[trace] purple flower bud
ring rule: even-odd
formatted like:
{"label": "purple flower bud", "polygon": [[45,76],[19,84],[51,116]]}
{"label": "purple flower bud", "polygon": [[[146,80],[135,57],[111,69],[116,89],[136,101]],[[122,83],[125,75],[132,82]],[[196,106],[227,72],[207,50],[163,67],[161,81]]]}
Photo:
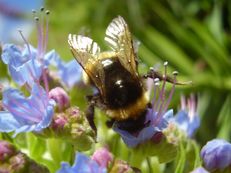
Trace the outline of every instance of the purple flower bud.
{"label": "purple flower bud", "polygon": [[5,141],[0,141],[0,162],[3,162],[8,158],[15,154],[15,148],[9,143]]}
{"label": "purple flower bud", "polygon": [[102,148],[101,148],[95,151],[92,157],[92,160],[94,160],[102,167],[108,167],[109,163],[112,162],[113,158],[112,154],[110,153],[106,147]]}
{"label": "purple flower bud", "polygon": [[23,153],[17,150],[13,145],[6,141],[0,141],[0,171],[1,173],[18,172],[22,172],[22,173],[26,172],[41,173],[39,172],[45,173],[49,173],[49,171],[46,167],[39,164],[32,160]]}
{"label": "purple flower bud", "polygon": [[210,171],[216,170],[219,169],[223,170],[224,169],[231,165],[231,144],[224,140],[220,139],[215,139],[210,141],[202,148],[201,152],[201,156],[203,160],[204,166],[204,167]]}
{"label": "purple flower bud", "polygon": [[52,124],[52,128],[57,129],[63,129],[65,125],[68,121],[66,117],[62,116],[57,116],[56,118],[55,116],[54,122]]}
{"label": "purple flower bud", "polygon": [[59,111],[60,111],[69,107],[70,105],[70,101],[69,97],[65,91],[65,90],[60,87],[57,87],[53,89],[49,92],[49,98],[55,100],[56,103],[59,109]]}

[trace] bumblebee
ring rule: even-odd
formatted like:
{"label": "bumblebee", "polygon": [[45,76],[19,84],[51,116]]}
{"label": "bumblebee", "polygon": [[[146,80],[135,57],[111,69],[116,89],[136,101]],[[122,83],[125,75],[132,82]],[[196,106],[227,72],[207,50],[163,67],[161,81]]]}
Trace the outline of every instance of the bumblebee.
{"label": "bumblebee", "polygon": [[[88,97],[89,103],[88,111],[86,113],[90,123],[93,128],[96,129],[93,120],[95,106],[101,109],[111,118],[112,122],[116,121],[120,124],[120,128],[132,132],[143,128],[144,124],[146,111],[149,105],[149,99],[143,77],[140,76],[137,69],[138,63],[136,54],[133,43],[132,37],[127,24],[123,18],[120,16],[114,19],[113,19],[106,30],[105,40],[111,48],[111,51],[101,52],[98,44],[86,36],[69,34],[68,41],[72,53],[77,61],[82,67],[92,84],[98,89],[98,93]],[[152,77],[154,73],[148,73],[145,77]],[[160,73],[155,73],[154,76],[161,78]],[[169,80],[171,82],[170,77]]]}

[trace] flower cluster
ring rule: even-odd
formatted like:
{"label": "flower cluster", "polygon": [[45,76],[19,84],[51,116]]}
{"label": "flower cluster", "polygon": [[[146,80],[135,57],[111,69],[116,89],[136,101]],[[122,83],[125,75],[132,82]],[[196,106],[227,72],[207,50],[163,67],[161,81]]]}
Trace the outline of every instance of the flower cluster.
{"label": "flower cluster", "polygon": [[28,172],[41,173],[49,173],[50,171],[44,166],[37,163],[33,160],[31,159],[25,154],[17,150],[15,146],[8,142],[0,140],[0,171],[1,173],[16,172],[20,172],[24,173]]}
{"label": "flower cluster", "polygon": [[[53,49],[46,54],[46,50],[48,39],[48,32],[49,12],[48,10],[44,12],[44,8],[41,8],[41,14],[42,18],[47,20],[40,20],[37,16],[35,18],[38,34],[38,45],[37,49],[28,43],[21,30],[18,31],[25,43],[26,44],[22,47],[11,44],[4,44],[2,48],[2,61],[7,65],[9,73],[14,82],[23,90],[20,90],[13,88],[7,88],[3,90],[3,97],[2,101],[3,111],[0,112],[0,132],[8,132],[15,131],[15,135],[21,132],[27,132],[31,131],[36,132],[41,132],[43,129],[48,127],[52,121],[55,112],[54,107],[57,106],[60,111],[69,107],[70,105],[68,96],[62,88],[58,87],[50,90],[49,81],[49,66],[55,66],[60,77],[60,83],[61,83],[70,88],[79,82],[81,74],[79,69],[75,60],[67,63],[63,62],[58,54]],[[25,96],[29,93],[29,97]],[[75,73],[74,77],[71,74]],[[72,76],[69,78],[65,76]],[[34,13],[36,15],[35,10]]]}
{"label": "flower cluster", "polygon": [[141,172],[139,170],[128,165],[125,161],[121,160],[114,159],[113,155],[109,152],[107,148],[103,147],[104,148],[100,148],[94,152],[91,158],[82,153],[76,153],[75,160],[73,166],[70,166],[68,163],[64,162],[61,165],[61,169],[58,170],[57,173],[108,173],[132,173]]}

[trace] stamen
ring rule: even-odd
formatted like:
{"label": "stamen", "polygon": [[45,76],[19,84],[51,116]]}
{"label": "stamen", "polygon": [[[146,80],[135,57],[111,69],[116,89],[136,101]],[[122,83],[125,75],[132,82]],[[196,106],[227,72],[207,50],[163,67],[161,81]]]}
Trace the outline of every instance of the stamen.
{"label": "stamen", "polygon": [[168,99],[164,107],[163,112],[166,112],[172,98],[175,88],[176,83],[177,79],[176,81],[176,77],[178,73],[179,72],[174,71],[173,73],[174,77],[174,79],[171,91],[170,92]]}
{"label": "stamen", "polygon": [[158,112],[157,117],[161,116],[162,110],[161,112],[164,103],[165,97],[165,88],[167,76],[167,67],[168,63],[167,60],[164,64],[164,69],[165,67],[163,78],[163,82],[162,87],[159,98],[158,97],[159,102],[158,100],[158,105],[157,109],[158,107],[160,108],[156,111]]}
{"label": "stamen", "polygon": [[[40,18],[40,23],[37,16],[36,19],[38,34],[38,59],[39,57],[40,61],[43,61],[43,56],[45,55],[48,39],[48,29],[49,19],[48,17],[50,13],[48,10],[45,12],[46,16],[45,20],[46,24],[44,25],[44,7],[41,7],[40,9],[41,13]],[[47,96],[48,96],[49,92],[49,86],[46,71],[44,68],[42,74],[42,79],[44,83],[45,88]],[[41,62],[42,64],[43,66],[43,62]],[[45,28],[43,27],[45,26]]]}
{"label": "stamen", "polygon": [[191,93],[189,100],[189,104],[188,108],[189,110],[189,117],[191,121],[193,118],[193,116],[197,115],[196,114],[196,103],[195,96],[192,94]]}
{"label": "stamen", "polygon": [[152,107],[155,111],[155,106],[156,94],[159,92],[157,91],[159,88],[159,84],[160,86],[159,79],[160,78],[156,78],[152,80],[154,80],[154,94],[152,102]]}
{"label": "stamen", "polygon": [[41,54],[42,46],[42,31],[41,27],[42,29],[40,22],[39,21],[39,17],[34,17],[34,18],[36,22],[37,31],[38,43],[38,49],[37,47],[38,51],[37,55],[38,53],[38,58],[41,59],[41,55],[39,54]]}
{"label": "stamen", "polygon": [[187,107],[186,103],[186,99],[185,96],[181,95],[181,108],[182,110],[186,110],[186,105]]}
{"label": "stamen", "polygon": [[32,9],[32,14],[34,19],[36,16],[35,17],[36,14],[36,10]]}
{"label": "stamen", "polygon": [[44,46],[44,54],[45,52],[47,47],[48,39],[49,23],[49,17],[50,11],[48,10],[46,10],[45,14],[46,12],[46,28],[45,37],[44,41],[45,39]]}
{"label": "stamen", "polygon": [[18,31],[20,34],[22,38],[26,45],[29,52],[29,53],[30,58],[32,56],[29,44],[25,37],[24,36],[22,32],[22,30],[18,29]]}
{"label": "stamen", "polygon": [[41,7],[40,10],[41,14],[40,12],[41,27],[41,41],[42,39],[41,48],[41,55],[40,53],[41,57],[43,57],[45,53],[44,46],[45,40],[44,25],[44,15],[43,10],[44,12],[44,7]]}
{"label": "stamen", "polygon": [[40,11],[43,12],[45,8],[43,6],[42,8],[41,6]]}

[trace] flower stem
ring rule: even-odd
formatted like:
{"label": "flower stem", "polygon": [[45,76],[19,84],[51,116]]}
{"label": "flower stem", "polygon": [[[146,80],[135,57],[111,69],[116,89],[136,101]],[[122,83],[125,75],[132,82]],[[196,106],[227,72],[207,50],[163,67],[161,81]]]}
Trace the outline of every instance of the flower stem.
{"label": "flower stem", "polygon": [[150,159],[148,156],[146,159],[148,167],[148,169],[149,173],[152,173],[153,172]]}

